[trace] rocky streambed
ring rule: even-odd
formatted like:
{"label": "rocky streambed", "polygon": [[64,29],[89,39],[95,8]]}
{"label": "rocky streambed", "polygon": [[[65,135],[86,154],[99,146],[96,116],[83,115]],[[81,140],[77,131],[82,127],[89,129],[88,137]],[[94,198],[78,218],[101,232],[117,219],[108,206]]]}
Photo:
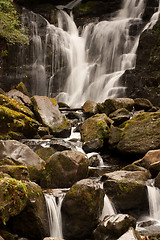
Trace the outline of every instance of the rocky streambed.
{"label": "rocky streambed", "polygon": [[[92,240],[115,240],[136,239],[150,239],[159,239],[159,230],[141,231],[135,226],[142,216],[149,216],[149,204],[147,190],[147,183],[149,179],[155,179],[154,187],[160,188],[160,111],[149,100],[141,98],[134,99],[124,98],[108,99],[102,103],[87,101],[78,112],[63,103],[57,103],[56,99],[40,96],[29,96],[27,90],[21,82],[16,88],[8,92],[1,90],[0,99],[0,231],[1,239],[10,240],[27,240],[57,239],[50,236],[46,204],[44,191],[50,193],[52,189],[67,188],[61,207],[63,230],[63,237],[67,240]],[[101,218],[106,195],[114,206],[116,211]],[[154,225],[152,221],[142,221],[141,228],[145,225]],[[71,130],[74,126],[75,135],[71,135]]]}

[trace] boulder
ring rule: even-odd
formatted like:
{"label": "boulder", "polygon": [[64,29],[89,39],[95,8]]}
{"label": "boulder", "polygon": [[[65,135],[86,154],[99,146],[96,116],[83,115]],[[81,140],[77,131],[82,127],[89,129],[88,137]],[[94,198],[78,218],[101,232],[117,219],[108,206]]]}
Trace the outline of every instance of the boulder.
{"label": "boulder", "polygon": [[141,240],[142,239],[138,232],[133,229],[135,228],[130,227],[132,228],[128,228],[130,229],[119,238],[116,240],[130,240],[128,239],[132,240],[130,239],[135,240]]}
{"label": "boulder", "polygon": [[11,232],[27,238],[31,240],[38,240],[36,239],[42,240],[44,237],[49,236],[49,232],[48,219],[46,205],[45,199],[42,190],[38,185],[33,182],[25,182],[27,199],[27,203],[25,208],[17,215],[10,219],[8,223],[7,224]]}
{"label": "boulder", "polygon": [[69,137],[71,132],[71,125],[64,115],[63,116],[59,110],[58,105],[56,99],[51,98],[44,96],[33,96],[31,99],[34,105],[34,110],[38,120],[46,126],[48,126],[53,134],[54,136],[63,137]]}
{"label": "boulder", "polygon": [[96,102],[94,101],[89,100],[87,101],[86,101],[82,107],[85,115],[88,117],[90,117],[98,113],[98,106]]}
{"label": "boulder", "polygon": [[110,119],[105,115],[107,114],[97,114],[85,120],[81,127],[80,134],[81,132],[81,139],[83,143],[83,148],[86,152],[90,152],[95,151],[103,147],[104,141],[104,140],[108,139],[109,135],[109,127],[112,123],[111,119]]}
{"label": "boulder", "polygon": [[121,153],[125,154],[142,155],[146,154],[149,150],[156,149],[160,148],[160,113],[158,112],[153,113],[145,112],[146,113],[141,113],[126,122],[125,127],[124,125],[123,133],[119,142],[117,146],[118,151]]}
{"label": "boulder", "polygon": [[22,82],[20,82],[16,87],[17,90],[21,92],[25,95],[29,97],[30,97],[30,95],[24,83]]}
{"label": "boulder", "polygon": [[44,170],[43,171],[43,175],[41,179],[41,186],[47,188],[60,188],[71,187],[75,182],[79,181],[79,180],[87,177],[89,161],[86,155],[80,152],[76,151],[64,151],[60,152],[57,152],[50,157],[47,162]]}
{"label": "boulder", "polygon": [[38,122],[22,113],[12,110],[10,108],[0,105],[0,119],[1,123],[0,128],[0,138],[3,139],[21,139],[25,137],[30,138],[34,137],[37,134],[38,128],[40,125]]}
{"label": "boulder", "polygon": [[134,103],[135,110],[140,111],[138,110],[143,110],[147,111],[151,109],[152,109],[153,105],[148,99],[140,98],[136,98],[135,100],[134,98],[135,105]]}
{"label": "boulder", "polygon": [[104,194],[103,190],[100,186],[95,180],[91,179],[85,179],[78,182],[72,186],[65,196],[62,205],[62,210],[63,230],[64,238],[67,239],[84,239],[91,235],[93,231],[98,223],[98,219],[100,216],[102,212],[104,200]]}
{"label": "boulder", "polygon": [[10,157],[14,159],[19,161],[23,165],[27,166],[29,171],[30,179],[36,182],[38,182],[40,181],[42,169],[44,168],[45,162],[35,153],[27,146],[15,140],[0,140],[0,161],[9,156]]}
{"label": "boulder", "polygon": [[29,180],[29,172],[27,167],[25,166],[20,166],[22,165],[17,166],[3,165],[4,166],[0,166],[0,172],[6,173],[11,176],[11,177],[16,179],[19,180]]}
{"label": "boulder", "polygon": [[104,174],[101,179],[104,183],[104,189],[108,197],[112,199],[112,201],[115,206],[116,210],[121,212],[130,214],[134,216],[136,214],[140,215],[140,212],[146,210],[146,209],[148,205],[148,200],[146,188],[146,180],[151,176],[147,173],[149,172],[137,171],[128,171],[120,170],[122,171],[117,171],[109,173]]}
{"label": "boulder", "polygon": [[10,98],[12,98],[16,100],[22,104],[26,106],[31,109],[33,104],[32,103],[32,102],[29,97],[20,91],[15,89],[13,89],[6,93],[6,97],[7,96]]}
{"label": "boulder", "polygon": [[[120,236],[126,232],[127,232],[130,227],[135,228],[136,226],[136,219],[126,214],[119,214],[115,215],[110,215],[105,217],[103,221],[101,221],[94,232],[94,239],[97,240],[115,240],[120,237]],[[130,239],[129,237],[128,240]]]}
{"label": "boulder", "polygon": [[16,99],[8,97],[8,96],[1,94],[0,95],[0,105],[2,105],[12,110],[16,111],[20,113],[22,113],[28,116],[29,117],[34,118],[34,113],[27,107],[21,102],[16,100]]}
{"label": "boulder", "polygon": [[99,112],[104,113],[107,115],[108,115],[113,112],[117,110],[122,108],[126,108],[129,112],[130,111],[133,109],[134,104],[134,100],[130,98],[117,98],[113,99],[109,99],[105,100],[106,101],[98,105]]}
{"label": "boulder", "polygon": [[114,121],[114,126],[117,126],[130,119],[130,115],[131,116],[128,110],[124,108],[119,108],[121,109],[118,109],[110,114],[109,113],[109,117]]}
{"label": "boulder", "polygon": [[134,164],[145,168],[149,170],[154,178],[160,171],[160,149],[156,149],[158,150],[151,150],[147,152],[143,158],[139,160],[134,162]]}

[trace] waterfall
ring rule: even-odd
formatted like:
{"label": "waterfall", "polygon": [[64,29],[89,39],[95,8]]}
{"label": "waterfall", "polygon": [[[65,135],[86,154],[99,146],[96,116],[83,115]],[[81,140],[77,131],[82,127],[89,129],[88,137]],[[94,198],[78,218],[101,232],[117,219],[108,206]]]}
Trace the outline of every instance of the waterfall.
{"label": "waterfall", "polygon": [[52,194],[45,194],[46,203],[47,207],[47,211],[49,224],[50,236],[51,237],[63,238],[62,227],[61,211],[61,207],[63,199],[64,196],[61,196],[57,197]]}
{"label": "waterfall", "polygon": [[112,202],[111,202],[106,194],[105,193],[104,200],[104,205],[100,219],[101,220],[103,220],[105,216],[109,215],[113,215],[116,214],[116,211],[114,207]]}
{"label": "waterfall", "polygon": [[152,219],[160,221],[160,206],[159,208],[160,204],[160,189],[155,187],[154,185],[154,181],[150,182],[150,185],[147,185],[148,196],[149,206],[149,217]]}
{"label": "waterfall", "polygon": [[[146,0],[123,0],[121,9],[112,15],[111,19],[87,24],[82,29],[78,29],[74,21],[72,13],[68,14],[61,9],[66,8],[71,9],[82,1],[75,0],[65,6],[58,6],[57,25],[51,24],[41,16],[32,12],[24,11],[24,26],[26,26],[31,30],[32,46],[32,67],[31,76],[32,82],[31,84],[32,94],[45,95],[51,97],[55,97],[60,101],[67,102],[70,106],[79,107],[88,99],[101,102],[108,98],[120,97],[124,96],[126,88],[119,85],[119,80],[123,74],[128,69],[134,69],[136,62],[136,52],[138,45],[141,32],[140,30],[132,34],[133,26],[138,26],[142,25],[142,17],[145,7]],[[153,27],[157,20],[159,15],[159,10],[152,18],[143,30]],[[43,35],[42,32],[42,25],[43,27]]]}

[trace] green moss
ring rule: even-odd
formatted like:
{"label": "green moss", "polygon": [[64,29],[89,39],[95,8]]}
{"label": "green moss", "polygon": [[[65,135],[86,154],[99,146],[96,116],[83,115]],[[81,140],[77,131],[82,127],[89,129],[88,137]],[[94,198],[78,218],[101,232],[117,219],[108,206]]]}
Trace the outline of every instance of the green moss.
{"label": "green moss", "polygon": [[97,4],[95,1],[88,1],[87,3],[83,4],[81,4],[78,8],[79,11],[84,12],[88,12],[92,10],[93,7],[94,9]]}

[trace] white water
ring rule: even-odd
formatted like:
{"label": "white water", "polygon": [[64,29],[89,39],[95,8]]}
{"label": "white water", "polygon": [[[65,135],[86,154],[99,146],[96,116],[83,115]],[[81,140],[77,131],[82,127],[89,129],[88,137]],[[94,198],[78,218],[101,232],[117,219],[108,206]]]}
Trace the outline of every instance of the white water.
{"label": "white water", "polygon": [[[29,16],[30,22],[30,28],[32,28],[33,55],[32,76],[33,81],[31,87],[33,90],[32,94],[47,95],[51,97],[55,97],[60,101],[66,102],[71,106],[77,107],[82,105],[88,99],[100,102],[106,99],[121,96],[125,93],[125,87],[119,85],[119,79],[127,69],[134,69],[136,62],[136,51],[138,46],[140,34],[132,36],[129,31],[133,25],[142,24],[142,17],[145,7],[145,0],[123,0],[122,8],[112,18],[107,21],[103,21],[96,23],[89,23],[80,31],[75,24],[72,14],[70,16],[65,12],[61,10],[58,11],[58,26],[55,26],[39,15],[30,12]],[[154,26],[159,16],[159,10],[152,18],[150,22],[146,25],[143,31]],[[74,4],[79,4],[81,0],[74,0],[68,5],[59,7],[60,10],[65,7],[70,8],[74,7]],[[42,40],[41,25],[45,25],[45,39]]]}
{"label": "white water", "polygon": [[56,197],[52,194],[45,194],[46,203],[47,207],[47,211],[49,224],[50,236],[51,237],[63,238],[62,227],[61,209],[62,202],[63,200],[63,196],[61,196],[57,197],[57,201],[56,202]]}
{"label": "white water", "polygon": [[148,193],[149,209],[149,217],[155,220],[156,220],[160,221],[160,189],[155,187],[154,184],[154,182],[151,183],[151,184],[147,186]]}
{"label": "white water", "polygon": [[112,202],[111,202],[106,194],[105,193],[104,200],[104,205],[101,217],[100,216],[100,220],[103,220],[105,216],[110,215],[112,215],[117,214]]}

